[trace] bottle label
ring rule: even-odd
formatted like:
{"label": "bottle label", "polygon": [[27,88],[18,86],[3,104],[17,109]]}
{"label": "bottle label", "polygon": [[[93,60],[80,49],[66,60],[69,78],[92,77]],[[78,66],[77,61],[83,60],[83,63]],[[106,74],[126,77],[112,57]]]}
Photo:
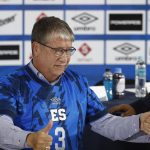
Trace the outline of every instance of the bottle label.
{"label": "bottle label", "polygon": [[123,78],[120,79],[115,81],[117,82],[116,85],[116,92],[120,93],[124,92],[125,88],[125,79]]}
{"label": "bottle label", "polygon": [[105,88],[108,99],[108,100],[112,100],[112,80],[105,80],[104,83]]}
{"label": "bottle label", "polygon": [[140,77],[138,78],[143,78],[144,77],[145,79],[146,73],[145,68],[138,68],[136,72],[136,76]]}

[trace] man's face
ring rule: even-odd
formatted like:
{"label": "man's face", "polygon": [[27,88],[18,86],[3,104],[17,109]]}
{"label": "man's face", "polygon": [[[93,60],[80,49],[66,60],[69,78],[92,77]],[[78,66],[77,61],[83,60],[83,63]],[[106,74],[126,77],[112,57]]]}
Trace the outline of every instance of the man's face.
{"label": "man's face", "polygon": [[[45,76],[46,79],[51,82],[57,79],[64,71],[66,68],[67,67],[70,60],[70,57],[72,57],[68,55],[64,52],[62,55],[59,56],[52,48],[63,48],[64,49],[70,48],[72,46],[72,42],[70,40],[56,39],[55,40],[52,40],[41,44],[37,42],[33,42],[32,48],[33,48],[33,53],[35,54],[33,55],[33,63],[39,72],[40,71]],[[52,47],[52,48],[48,48],[46,46],[49,46]],[[46,46],[42,45],[42,44],[45,44]]]}

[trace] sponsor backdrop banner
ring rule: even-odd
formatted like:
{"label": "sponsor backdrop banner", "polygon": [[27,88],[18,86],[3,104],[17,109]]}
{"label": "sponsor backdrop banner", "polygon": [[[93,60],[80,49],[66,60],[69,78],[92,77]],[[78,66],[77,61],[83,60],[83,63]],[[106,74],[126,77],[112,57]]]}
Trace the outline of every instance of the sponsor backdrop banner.
{"label": "sponsor backdrop banner", "polygon": [[147,80],[150,80],[150,4],[150,0],[85,0],[15,0],[0,0],[0,76],[7,74],[30,62],[32,58],[32,54],[30,38],[32,28],[34,23],[43,17],[48,16],[55,16],[66,21],[69,24],[73,31],[76,39],[73,45],[77,50],[75,54],[72,57],[69,67],[74,70],[84,75],[88,78],[90,85],[94,85],[101,81],[105,68],[110,68],[113,73],[115,67],[121,67],[126,79],[134,79],[135,73],[135,64],[139,56],[142,56],[147,65]]}

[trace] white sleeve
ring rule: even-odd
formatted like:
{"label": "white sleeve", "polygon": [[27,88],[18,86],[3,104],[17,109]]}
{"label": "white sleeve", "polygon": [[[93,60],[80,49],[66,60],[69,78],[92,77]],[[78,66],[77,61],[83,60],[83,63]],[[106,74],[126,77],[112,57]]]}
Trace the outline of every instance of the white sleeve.
{"label": "white sleeve", "polygon": [[14,150],[26,148],[29,147],[26,144],[26,138],[29,133],[30,133],[32,132],[25,131],[18,127],[14,125],[13,121],[10,117],[5,115],[1,115],[0,118],[0,148],[7,150]]}
{"label": "white sleeve", "polygon": [[100,134],[110,139],[115,140],[129,141],[139,143],[150,143],[150,136],[140,132],[139,127],[139,115],[135,115],[127,117],[123,117],[115,116],[110,114],[106,114],[106,115],[95,121],[91,123],[91,129],[95,132]]}

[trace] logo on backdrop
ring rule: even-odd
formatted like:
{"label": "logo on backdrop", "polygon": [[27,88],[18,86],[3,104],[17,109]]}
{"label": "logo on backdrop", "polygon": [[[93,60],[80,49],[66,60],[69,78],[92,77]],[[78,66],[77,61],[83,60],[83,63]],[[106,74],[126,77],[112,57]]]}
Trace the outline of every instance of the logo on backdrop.
{"label": "logo on backdrop", "polygon": [[97,29],[96,28],[92,26],[90,27],[85,26],[87,25],[97,20],[98,20],[98,18],[88,13],[84,12],[72,18],[72,20],[76,21],[74,22],[78,22],[78,23],[83,25],[85,27],[75,27],[75,31],[91,31],[89,30],[93,31]]}
{"label": "logo on backdrop", "polygon": [[19,45],[0,45],[0,60],[19,60]]}
{"label": "logo on backdrop", "polygon": [[15,21],[16,13],[15,15],[8,17],[4,19],[0,19],[0,26],[2,26]]}
{"label": "logo on backdrop", "polygon": [[143,14],[137,13],[138,14],[134,14],[130,13],[132,14],[109,14],[109,30],[112,31],[142,31],[143,27]]}
{"label": "logo on backdrop", "polygon": [[122,44],[117,46],[112,49],[114,50],[125,55],[124,57],[116,57],[116,60],[131,60],[129,61],[133,60],[136,60],[138,58],[136,57],[131,56],[133,57],[129,57],[129,55],[140,50],[140,48],[132,44],[128,43],[124,43]]}
{"label": "logo on backdrop", "polygon": [[85,43],[84,43],[80,46],[79,50],[80,52],[83,56],[87,56],[90,52],[92,49]]}
{"label": "logo on backdrop", "polygon": [[36,22],[45,17],[47,17],[47,15],[43,12],[36,18]]}

